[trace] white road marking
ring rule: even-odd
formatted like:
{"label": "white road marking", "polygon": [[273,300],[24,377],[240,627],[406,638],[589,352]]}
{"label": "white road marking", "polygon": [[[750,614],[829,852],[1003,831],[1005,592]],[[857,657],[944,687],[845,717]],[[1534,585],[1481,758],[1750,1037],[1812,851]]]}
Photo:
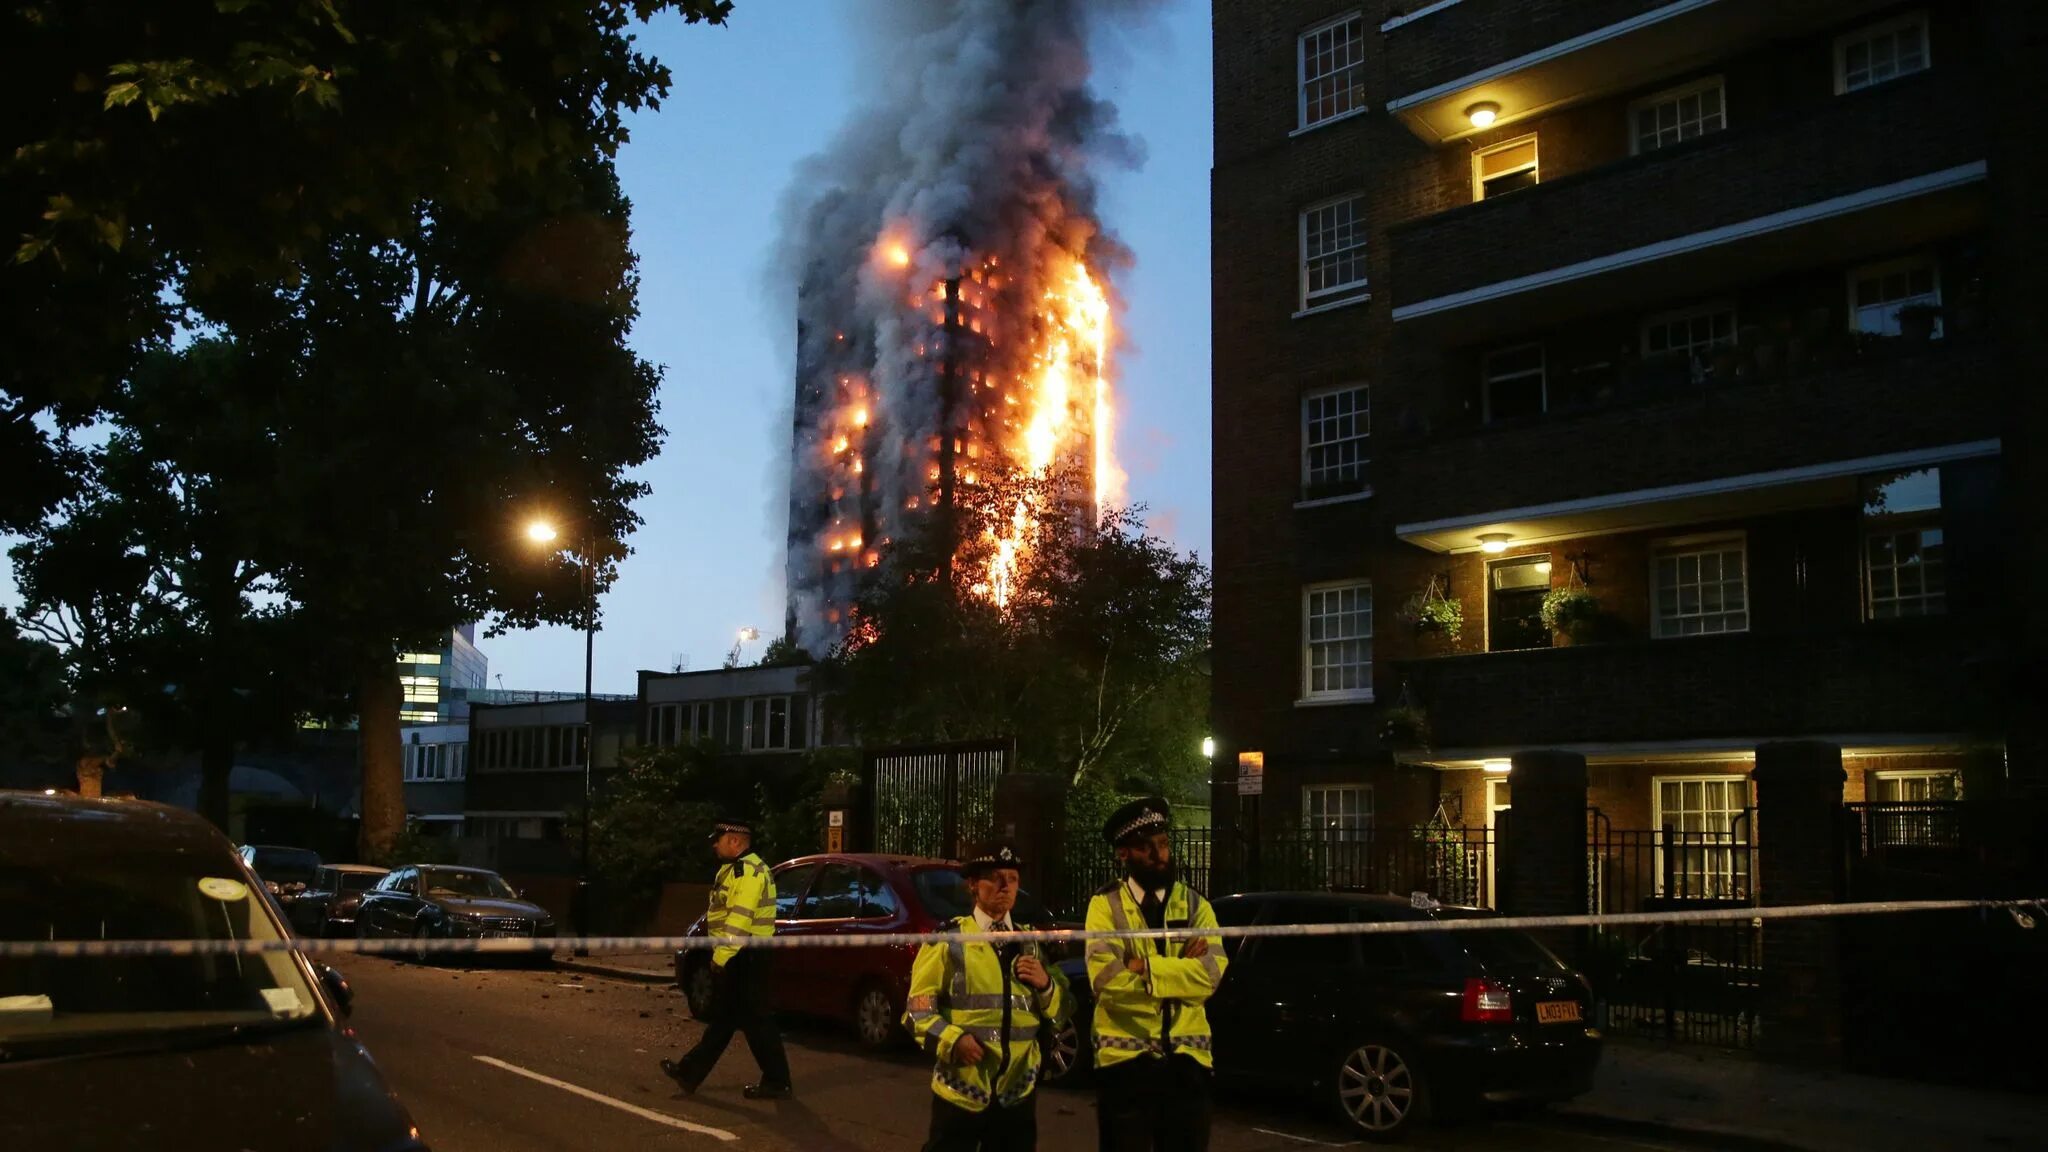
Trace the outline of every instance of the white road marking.
{"label": "white road marking", "polygon": [[667,1114],[642,1107],[485,1055],[474,1055],[476,1060],[666,1126],[708,1136],[727,1142],[739,1140],[737,1134],[726,1130],[695,1124]]}
{"label": "white road marking", "polygon": [[1259,1133],[1305,1144],[1324,1147],[1339,1148],[1360,1146],[1362,1142],[1358,1141],[1351,1141],[1340,1143],[1329,1142],[1278,1131],[1255,1127],[1251,1130]]}

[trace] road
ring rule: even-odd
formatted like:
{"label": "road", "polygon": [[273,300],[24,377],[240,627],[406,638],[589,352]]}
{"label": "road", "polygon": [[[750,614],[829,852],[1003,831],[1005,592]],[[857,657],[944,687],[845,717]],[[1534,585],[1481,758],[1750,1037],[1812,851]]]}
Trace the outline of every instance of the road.
{"label": "road", "polygon": [[[435,1152],[546,1152],[603,1148],[730,1148],[747,1152],[857,1152],[916,1149],[922,1145],[929,1114],[928,1068],[914,1051],[869,1055],[828,1027],[794,1025],[786,1032],[797,1097],[787,1102],[747,1102],[739,1090],[756,1072],[741,1038],[695,1097],[682,1097],[655,1062],[692,1044],[700,1030],[674,988],[540,970],[425,967],[363,956],[346,958],[345,970],[355,991],[352,1025],[406,1104]],[[1484,1123],[1418,1133],[1410,1147],[1500,1152],[1570,1148],[1602,1152],[1667,1152],[1701,1147],[1655,1137],[1593,1132],[1545,1120]],[[1299,1152],[1317,1147],[1357,1147],[1343,1129],[1284,1105],[1231,1100],[1219,1106],[1211,1147],[1217,1152]],[[1094,1148],[1092,1097],[1086,1090],[1052,1088],[1040,1101],[1040,1147],[1050,1150]]]}

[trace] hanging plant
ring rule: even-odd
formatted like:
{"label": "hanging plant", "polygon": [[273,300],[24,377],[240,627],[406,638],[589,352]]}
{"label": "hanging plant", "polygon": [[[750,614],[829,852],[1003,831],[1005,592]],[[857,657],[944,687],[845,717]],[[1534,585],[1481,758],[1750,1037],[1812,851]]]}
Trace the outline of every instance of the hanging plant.
{"label": "hanging plant", "polygon": [[1586,586],[1575,583],[1552,589],[1545,595],[1540,612],[1543,624],[1552,631],[1576,643],[1591,638],[1604,618],[1604,611],[1597,597]]}
{"label": "hanging plant", "polygon": [[1430,731],[1427,716],[1420,708],[1411,705],[1397,704],[1382,711],[1380,735],[1382,743],[1392,748],[1426,748],[1430,741]]}
{"label": "hanging plant", "polygon": [[1426,587],[1403,606],[1400,615],[1419,632],[1438,632],[1454,644],[1461,638],[1463,621],[1462,604],[1446,596],[1441,578],[1433,576]]}

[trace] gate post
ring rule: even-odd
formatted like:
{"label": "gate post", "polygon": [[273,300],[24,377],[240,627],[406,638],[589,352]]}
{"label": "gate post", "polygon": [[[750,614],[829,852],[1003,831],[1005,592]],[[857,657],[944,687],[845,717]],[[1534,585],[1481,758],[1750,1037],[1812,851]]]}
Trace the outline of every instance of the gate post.
{"label": "gate post", "polygon": [[[1844,773],[1840,746],[1817,740],[1763,744],[1756,749],[1753,776],[1758,792],[1757,840],[1765,844],[1756,870],[1762,905],[1777,906],[1840,902],[1844,889],[1839,851]],[[1842,952],[1838,923],[1828,919],[1767,920],[1763,930],[1759,1047],[1771,1055],[1805,1062],[1839,1064],[1843,1055]]]}
{"label": "gate post", "polygon": [[1024,886],[1055,912],[1073,914],[1074,909],[1054,907],[1056,885],[1064,885],[1063,831],[1066,784],[1063,776],[1010,771],[998,778],[993,795],[995,834],[1014,843],[1025,861]]}
{"label": "gate post", "polygon": [[[1512,804],[1504,839],[1503,911],[1512,916],[1571,915],[1585,912],[1587,901],[1587,767],[1584,755],[1557,750],[1530,750],[1513,754],[1509,776]],[[1578,932],[1538,933],[1552,944],[1577,938]]]}

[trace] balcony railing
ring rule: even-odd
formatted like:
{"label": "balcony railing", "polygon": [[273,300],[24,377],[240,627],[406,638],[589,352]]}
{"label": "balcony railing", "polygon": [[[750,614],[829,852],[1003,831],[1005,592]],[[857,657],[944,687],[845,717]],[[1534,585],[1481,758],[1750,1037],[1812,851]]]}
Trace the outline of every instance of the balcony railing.
{"label": "balcony railing", "polygon": [[[1759,220],[1980,162],[1985,158],[1982,99],[1974,77],[1929,72],[1616,163],[1571,175],[1397,226],[1391,232],[1395,312],[1465,293],[1625,253],[1745,226]],[[1783,248],[1787,229],[1780,226],[1761,239]]]}
{"label": "balcony railing", "polygon": [[1980,719],[1968,669],[1982,653],[1982,641],[1956,621],[1933,619],[1828,633],[1710,636],[1446,657],[1402,662],[1398,672],[1428,716],[1436,749],[1486,749],[1710,738],[1769,738],[1857,733],[1940,734],[1969,730]]}

